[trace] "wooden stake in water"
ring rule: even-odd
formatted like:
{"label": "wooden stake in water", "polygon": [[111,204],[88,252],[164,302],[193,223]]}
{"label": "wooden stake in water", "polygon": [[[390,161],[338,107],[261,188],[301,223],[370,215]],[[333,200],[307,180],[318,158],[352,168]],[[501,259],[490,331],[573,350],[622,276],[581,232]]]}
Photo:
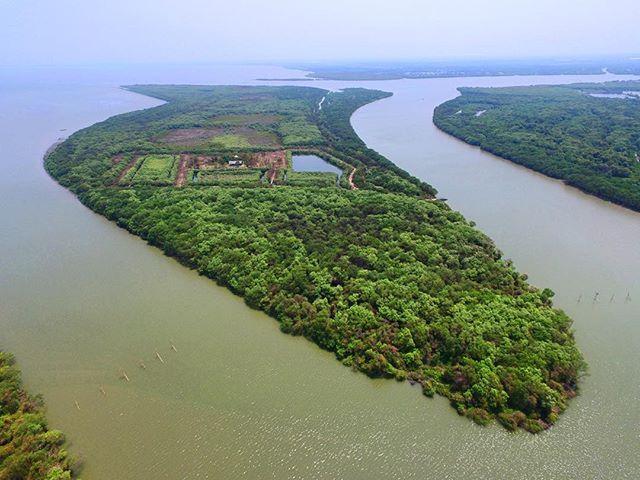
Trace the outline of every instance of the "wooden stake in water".
{"label": "wooden stake in water", "polygon": [[146,365],[144,364],[143,360],[140,360],[139,363],[139,367],[143,369],[146,369]]}
{"label": "wooden stake in water", "polygon": [[577,303],[581,303],[582,299],[582,294],[580,294],[577,300]]}
{"label": "wooden stake in water", "polygon": [[174,344],[170,341],[169,341],[171,348],[174,352],[177,352],[177,350]]}
{"label": "wooden stake in water", "polygon": [[630,302],[631,300],[630,294],[628,291],[625,299],[625,303]]}
{"label": "wooden stake in water", "polygon": [[80,411],[80,407],[78,402],[76,401],[78,400],[74,400],[75,405],[78,411],[79,409]]}
{"label": "wooden stake in water", "polygon": [[102,395],[105,396],[106,396],[106,393],[103,387],[99,387],[99,389]]}
{"label": "wooden stake in water", "polygon": [[130,382],[130,379],[124,370],[122,372],[122,378],[126,380],[128,382]]}
{"label": "wooden stake in water", "polygon": [[165,363],[163,359],[159,353],[160,352],[156,351],[156,356],[161,362],[162,363],[164,364]]}
{"label": "wooden stake in water", "polygon": [[599,295],[599,292],[596,292],[593,298],[593,303],[597,303]]}

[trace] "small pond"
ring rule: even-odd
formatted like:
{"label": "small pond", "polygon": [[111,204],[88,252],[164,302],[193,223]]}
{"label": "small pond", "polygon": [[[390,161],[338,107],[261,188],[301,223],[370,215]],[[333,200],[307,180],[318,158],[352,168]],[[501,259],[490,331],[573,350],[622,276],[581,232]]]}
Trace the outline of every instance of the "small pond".
{"label": "small pond", "polygon": [[342,175],[342,170],[316,155],[293,155],[292,158],[293,170],[297,172],[325,172],[334,173],[338,175]]}

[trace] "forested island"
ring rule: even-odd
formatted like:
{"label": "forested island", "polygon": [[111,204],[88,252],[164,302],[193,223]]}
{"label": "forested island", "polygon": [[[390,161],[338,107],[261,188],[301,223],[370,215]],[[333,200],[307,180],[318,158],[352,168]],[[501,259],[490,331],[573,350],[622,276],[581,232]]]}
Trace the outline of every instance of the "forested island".
{"label": "forested island", "polygon": [[[552,425],[576,393],[585,364],[574,340],[570,318],[551,306],[552,291],[534,287],[504,259],[491,240],[435,196],[435,190],[367,147],[351,128],[350,117],[360,106],[390,96],[384,92],[353,88],[338,92],[305,87],[136,86],[127,89],[167,101],[162,106],[114,117],[72,135],[45,159],[46,170],[59,182],[73,191],[84,204],[241,296],[247,304],[276,318],[283,332],[304,336],[335,355],[342,363],[374,377],[390,377],[421,385],[424,395],[445,395],[458,412],[482,424],[496,418],[508,428],[538,432]],[[343,174],[294,171],[291,155],[313,153],[342,170]]]}
{"label": "forested island", "polygon": [[42,399],[31,395],[23,389],[20,372],[15,365],[13,356],[0,350],[0,478],[8,480],[68,480],[72,478],[71,461],[63,446],[65,439],[61,431],[48,429]]}
{"label": "forested island", "polygon": [[309,71],[307,77],[313,79],[354,81],[367,80],[419,79],[438,78],[485,76],[542,75],[595,75],[602,74],[606,71],[617,74],[640,74],[640,61],[636,58],[613,56],[603,56],[587,58],[544,58],[524,60],[520,59],[475,59],[395,61],[358,61],[327,63],[303,63],[287,65],[291,68]]}
{"label": "forested island", "polygon": [[610,82],[599,84],[575,84],[563,86],[541,86],[498,88],[460,88],[462,95],[437,107],[434,114],[434,123],[442,130],[468,143],[552,177],[560,179],[586,192],[635,210],[640,211],[640,107],[640,82]]}

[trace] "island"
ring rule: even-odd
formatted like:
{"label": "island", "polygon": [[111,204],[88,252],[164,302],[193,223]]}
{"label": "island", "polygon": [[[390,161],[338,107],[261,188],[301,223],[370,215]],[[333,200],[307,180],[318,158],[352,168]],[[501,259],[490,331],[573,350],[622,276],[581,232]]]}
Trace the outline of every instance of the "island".
{"label": "island", "polygon": [[64,448],[65,438],[62,432],[48,429],[42,397],[31,395],[24,390],[20,372],[15,365],[15,358],[10,354],[0,350],[0,425],[0,479],[29,479],[68,480],[72,478],[72,461]]}
{"label": "island", "polygon": [[462,95],[437,107],[434,114],[434,123],[442,130],[472,145],[476,145],[489,152],[547,175],[561,180],[588,193],[640,212],[640,136],[637,127],[640,123],[640,81],[617,81],[598,84],[575,84],[560,86],[539,86],[496,88],[460,88]]}
{"label": "island", "polygon": [[[365,145],[350,125],[350,116],[361,106],[391,96],[385,92],[358,88],[335,92],[307,87],[136,85],[127,89],[166,101],[162,106],[116,116],[74,134],[49,154],[44,163],[51,176],[75,193],[85,205],[244,298],[246,304],[275,318],[284,332],[305,337],[331,352],[345,365],[373,377],[387,377],[420,385],[425,396],[444,395],[458,412],[483,425],[495,418],[507,428],[539,432],[556,422],[578,390],[578,381],[586,366],[575,341],[570,317],[552,306],[550,289],[536,289],[502,255],[491,240],[438,198],[434,188],[411,175]],[[303,154],[331,166],[334,171],[301,171],[296,161]]]}

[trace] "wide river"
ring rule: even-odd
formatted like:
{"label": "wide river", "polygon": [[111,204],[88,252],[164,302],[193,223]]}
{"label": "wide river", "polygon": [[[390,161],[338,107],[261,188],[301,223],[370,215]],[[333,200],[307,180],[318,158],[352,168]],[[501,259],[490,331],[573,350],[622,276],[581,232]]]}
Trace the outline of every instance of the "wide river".
{"label": "wide river", "polygon": [[[458,416],[443,398],[428,399],[407,383],[371,379],[351,371],[306,340],[281,334],[275,321],[246,307],[241,300],[87,209],[45,174],[41,155],[54,140],[114,114],[157,105],[158,101],[117,89],[127,83],[258,83],[253,78],[298,76],[298,72],[270,67],[163,67],[2,70],[0,78],[0,348],[15,353],[29,389],[45,396],[51,425],[67,432],[72,453],[84,463],[82,477],[88,480],[233,479],[640,479],[640,345],[640,215],[600,200],[468,146],[438,131],[430,122],[435,105],[454,97],[458,86],[492,86],[595,81],[626,77],[598,76],[467,78],[373,82],[295,82],[334,89],[353,84],[392,91],[394,96],[362,108],[352,117],[353,125],[367,144],[415,175],[433,184],[453,207],[478,224],[535,284],[556,290],[556,304],[574,317],[578,342],[591,367],[580,392],[558,424],[544,434],[509,433],[497,425],[481,428]],[[592,303],[596,291],[601,301]]]}

